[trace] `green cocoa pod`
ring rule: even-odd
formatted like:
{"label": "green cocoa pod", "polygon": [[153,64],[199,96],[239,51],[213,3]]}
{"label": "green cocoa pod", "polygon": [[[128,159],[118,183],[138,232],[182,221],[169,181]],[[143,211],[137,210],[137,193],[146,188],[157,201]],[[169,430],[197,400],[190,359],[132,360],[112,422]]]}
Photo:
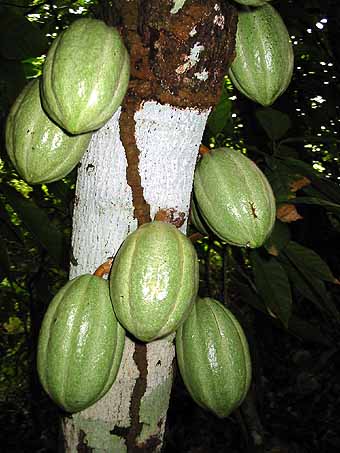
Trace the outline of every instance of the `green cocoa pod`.
{"label": "green cocoa pod", "polygon": [[73,135],[95,130],[99,128],[110,119],[121,103],[128,87],[130,66],[128,53],[118,31],[99,20],[86,18],[77,20],[57,37],[48,52],[43,69],[42,98],[44,108],[50,117],[58,124]]}
{"label": "green cocoa pod", "polygon": [[190,216],[190,220],[192,224],[197,231],[203,235],[209,235],[208,229],[209,229],[201,215],[197,206],[197,201],[196,203],[195,197],[192,197],[191,204],[190,209],[191,207]]}
{"label": "green cocoa pod", "polygon": [[218,148],[204,155],[196,167],[194,178],[194,191],[200,212],[210,229],[223,240],[233,245],[254,248],[260,247],[270,234],[274,225],[276,213],[275,199],[270,185],[266,177],[254,162],[239,152],[228,148]]}
{"label": "green cocoa pod", "polygon": [[39,93],[39,80],[36,79],[28,84],[17,98],[10,111],[6,124],[6,148],[11,161],[19,174],[27,183],[32,184],[49,183],[60,179],[67,175],[79,162],[87,148],[92,134],[84,134],[72,137],[51,121],[42,108]]}
{"label": "green cocoa pod", "polygon": [[115,257],[110,276],[110,293],[113,306],[117,317],[120,322],[132,335],[143,341],[150,341],[174,332],[187,316],[196,297],[198,288],[198,262],[196,252],[189,239],[172,225],[158,221],[143,225],[128,236]]}
{"label": "green cocoa pod", "polygon": [[198,405],[209,410],[219,417],[226,417],[241,404],[245,397],[249,388],[251,380],[251,362],[247,340],[239,323],[232,313],[216,300],[209,298],[202,299],[198,298],[186,321],[181,325],[176,334],[176,352],[179,369],[185,385],[191,396]]}
{"label": "green cocoa pod", "polygon": [[50,304],[43,320],[38,341],[37,367],[40,380],[43,387],[53,401],[68,412],[74,413],[89,407],[102,397],[111,387],[116,377],[121,361],[125,340],[125,332],[116,319],[110,299],[108,282],[99,277],[85,274],[70,281],[58,292]]}
{"label": "green cocoa pod", "polygon": [[264,106],[269,106],[287,89],[292,77],[294,61],[294,57],[292,45],[288,31],[278,12],[269,3],[257,8],[251,9],[247,8],[239,12],[239,16],[236,39],[236,56],[230,67],[229,75],[234,86],[247,97]]}

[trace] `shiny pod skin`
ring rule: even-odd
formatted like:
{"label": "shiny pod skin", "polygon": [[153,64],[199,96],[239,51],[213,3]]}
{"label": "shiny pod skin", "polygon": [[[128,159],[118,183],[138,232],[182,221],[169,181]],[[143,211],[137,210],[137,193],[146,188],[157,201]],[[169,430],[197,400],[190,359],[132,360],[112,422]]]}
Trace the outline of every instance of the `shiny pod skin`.
{"label": "shiny pod skin", "polygon": [[254,248],[260,247],[270,234],[274,225],[276,213],[275,199],[270,185],[266,177],[254,162],[238,151],[226,148],[217,148],[204,155],[196,167],[194,178],[194,191],[199,209],[204,219],[213,232],[223,240],[233,245]]}
{"label": "shiny pod skin", "polygon": [[185,385],[193,400],[200,406],[211,411],[220,418],[226,417],[242,403],[248,391],[251,381],[251,362],[247,340],[239,323],[232,313],[216,300],[209,298],[198,298],[186,321],[181,325],[176,334],[176,352],[179,369]]}
{"label": "shiny pod skin", "polygon": [[41,384],[52,400],[66,411],[72,413],[80,411],[90,406],[102,397],[111,387],[116,377],[121,361],[125,340],[125,332],[116,319],[110,299],[108,282],[99,277],[88,274],[84,274],[68,282],[56,295],[51,302],[43,319],[38,342],[37,367]]}
{"label": "shiny pod skin", "polygon": [[292,45],[288,31],[278,12],[268,3],[253,9],[247,8],[239,12],[236,40],[236,56],[230,67],[229,75],[233,84],[239,91],[252,100],[264,106],[269,106],[285,91],[291,80],[294,63],[294,57]]}
{"label": "shiny pod skin", "polygon": [[146,342],[162,337],[175,331],[187,316],[196,297],[198,289],[198,262],[196,252],[189,239],[172,225],[158,221],[154,221],[141,226],[127,237],[115,257],[110,276],[110,295],[116,315],[121,324],[135,337]]}
{"label": "shiny pod skin", "polygon": [[27,84],[16,100],[11,109],[6,122],[6,148],[11,161],[19,174],[28,184],[37,184],[48,183],[59,180],[71,172],[81,159],[87,148],[92,134],[84,134],[77,136],[71,136],[51,121],[42,108],[39,93],[39,79],[35,80]]}
{"label": "shiny pod skin", "polygon": [[129,56],[118,31],[99,20],[84,18],[76,21],[56,38],[48,52],[43,69],[42,98],[45,110],[54,121],[70,133],[77,134],[95,130],[99,128],[110,119],[121,103],[128,87],[130,67]]}

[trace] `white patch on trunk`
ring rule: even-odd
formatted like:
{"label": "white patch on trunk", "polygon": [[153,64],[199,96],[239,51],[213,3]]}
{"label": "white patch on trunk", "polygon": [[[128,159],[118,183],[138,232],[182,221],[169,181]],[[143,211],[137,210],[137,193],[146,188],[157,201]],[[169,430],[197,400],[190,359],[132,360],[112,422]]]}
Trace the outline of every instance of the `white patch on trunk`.
{"label": "white patch on trunk", "polygon": [[214,8],[217,13],[220,13],[214,17],[214,24],[221,28],[222,29],[224,29],[225,24],[225,20],[224,16],[221,12],[220,6],[217,4],[215,4]]}
{"label": "white patch on trunk", "polygon": [[198,73],[200,72],[194,73],[194,75],[198,80],[204,81],[208,79],[209,75],[209,73],[205,67],[200,73]]}
{"label": "white patch on trunk", "polygon": [[89,147],[82,160],[78,173],[73,220],[73,233],[72,237],[73,255],[79,265],[71,265],[70,278],[87,273],[93,273],[99,265],[115,254],[120,245],[130,230],[134,230],[137,224],[133,217],[132,192],[126,181],[126,169],[127,163],[124,149],[119,137],[119,120],[121,109],[119,109],[109,121],[98,131],[93,134]]}
{"label": "white patch on trunk", "polygon": [[[152,100],[144,103],[141,109],[135,113],[136,129],[136,143],[140,153],[139,169],[146,202],[150,204],[152,219],[159,209],[172,208],[185,213],[187,217],[190,204],[193,176],[198,150],[209,112],[209,110],[202,112],[192,109],[181,109],[168,105],[162,105]],[[185,231],[185,227],[181,230]]]}

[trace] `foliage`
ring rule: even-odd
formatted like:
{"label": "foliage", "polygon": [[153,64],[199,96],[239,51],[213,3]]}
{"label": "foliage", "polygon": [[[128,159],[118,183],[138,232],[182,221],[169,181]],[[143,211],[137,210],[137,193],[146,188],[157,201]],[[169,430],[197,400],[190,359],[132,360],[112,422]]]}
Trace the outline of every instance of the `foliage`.
{"label": "foliage", "polygon": [[[200,261],[200,295],[217,298],[227,304],[246,321],[250,317],[264,331],[264,340],[258,342],[259,355],[266,353],[264,370],[271,366],[274,378],[279,382],[280,354],[283,350],[292,367],[300,362],[290,350],[299,351],[312,345],[321,357],[336,348],[338,340],[340,259],[335,249],[339,242],[340,220],[338,106],[340,52],[337,37],[340,8],[337,0],[311,0],[303,2],[273,0],[272,4],[282,15],[293,41],[295,57],[295,68],[293,80],[286,93],[271,107],[262,108],[239,94],[226,77],[220,102],[210,115],[203,142],[210,147],[228,146],[243,151],[258,164],[271,182],[278,205],[278,218],[272,235],[261,249],[251,251],[230,247],[211,234],[196,241],[196,247]],[[37,336],[43,314],[52,297],[67,279],[68,261],[73,259],[70,249],[71,216],[74,192],[75,172],[62,180],[48,185],[30,187],[20,179],[9,162],[4,145],[4,124],[9,109],[28,79],[40,76],[46,49],[57,33],[81,15],[92,14],[98,2],[57,0],[53,3],[35,0],[0,2],[0,122],[1,132],[0,155],[0,352],[0,402],[3,407],[2,414],[10,414],[6,423],[23,424],[21,439],[26,442],[27,450],[17,444],[17,429],[6,428],[8,451],[55,451],[57,409],[49,403],[38,384],[34,373]],[[267,407],[277,407],[279,399],[286,406],[283,392],[273,403],[268,391],[275,393],[274,384],[268,382],[266,395]],[[320,451],[316,440],[304,440],[306,451]],[[331,373],[319,380],[325,385],[332,381]],[[325,363],[333,370],[327,355]],[[332,451],[326,439],[326,451]],[[325,435],[319,426],[318,435]],[[315,406],[320,409],[319,399]]]}

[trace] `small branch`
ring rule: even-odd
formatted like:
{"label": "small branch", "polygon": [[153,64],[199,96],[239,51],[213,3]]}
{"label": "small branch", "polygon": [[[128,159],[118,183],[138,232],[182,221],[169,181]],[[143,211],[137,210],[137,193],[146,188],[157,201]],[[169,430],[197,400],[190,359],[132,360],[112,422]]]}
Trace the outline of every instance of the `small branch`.
{"label": "small branch", "polygon": [[112,266],[113,260],[113,258],[110,258],[104,263],[99,266],[96,270],[93,275],[103,278],[104,275],[108,275],[110,272]]}
{"label": "small branch", "polygon": [[199,148],[199,154],[202,156],[206,155],[204,154],[208,154],[212,151],[209,148],[202,144],[201,144]]}
{"label": "small branch", "polygon": [[252,386],[240,408],[240,411],[253,445],[253,448],[250,448],[250,451],[258,453],[264,452],[264,440],[265,435],[263,427],[256,408],[255,393]]}

